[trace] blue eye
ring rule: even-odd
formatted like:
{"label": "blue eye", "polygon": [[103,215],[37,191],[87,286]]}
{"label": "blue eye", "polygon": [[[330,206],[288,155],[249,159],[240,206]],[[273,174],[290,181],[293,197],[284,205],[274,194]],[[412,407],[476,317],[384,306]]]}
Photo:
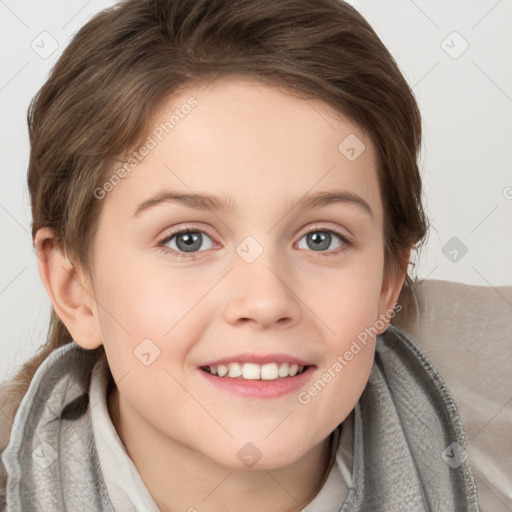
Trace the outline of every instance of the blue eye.
{"label": "blue eye", "polygon": [[207,247],[202,250],[211,249],[213,245],[211,237],[204,232],[197,229],[193,229],[187,228],[173,233],[161,241],[160,241],[158,245],[164,248],[169,244],[169,248],[173,250],[168,252],[174,257],[186,257],[186,253],[194,255],[193,254],[201,251],[199,250],[203,244],[205,237],[210,241]]}
{"label": "blue eye", "polygon": [[[189,227],[172,233],[159,242],[158,246],[162,248],[166,254],[174,258],[183,258],[194,259],[197,253],[213,248],[214,244],[212,237],[200,229]],[[339,254],[352,245],[351,241],[345,236],[331,229],[323,229],[315,227],[303,235],[298,242],[298,248],[309,250],[321,256],[334,256]],[[306,247],[301,242],[305,239]],[[336,246],[332,247],[333,242]]]}
{"label": "blue eye", "polygon": [[[314,228],[303,235],[299,242],[299,249],[310,249],[315,252],[328,252],[328,255],[337,254],[346,247],[351,245],[347,237],[331,229],[322,229]],[[305,239],[307,247],[300,247],[300,242]],[[336,241],[337,238],[339,241],[335,247],[331,247],[331,244]]]}

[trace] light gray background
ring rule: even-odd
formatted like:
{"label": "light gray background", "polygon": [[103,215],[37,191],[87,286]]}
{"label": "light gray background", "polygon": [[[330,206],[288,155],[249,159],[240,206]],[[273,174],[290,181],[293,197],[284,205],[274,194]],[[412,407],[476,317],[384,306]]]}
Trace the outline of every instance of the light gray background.
{"label": "light gray background", "polygon": [[[425,203],[432,227],[428,242],[421,254],[416,272],[418,276],[486,286],[512,285],[512,171],[512,0],[427,0],[351,0],[352,4],[365,16],[394,56],[415,93],[423,115],[424,139],[421,162],[426,194]],[[39,277],[30,234],[31,219],[26,177],[29,151],[26,117],[27,107],[70,38],[92,15],[116,2],[101,0],[17,0],[0,0],[0,110],[2,117],[0,136],[0,231],[1,240],[0,265],[0,379],[8,378],[45,340],[49,316],[50,303]],[[59,46],[48,56],[54,44]]]}

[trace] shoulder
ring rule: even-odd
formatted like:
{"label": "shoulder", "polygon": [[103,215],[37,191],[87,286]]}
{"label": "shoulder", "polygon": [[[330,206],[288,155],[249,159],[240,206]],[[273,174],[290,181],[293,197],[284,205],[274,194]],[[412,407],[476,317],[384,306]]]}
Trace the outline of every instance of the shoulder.
{"label": "shoulder", "polygon": [[[498,377],[508,375],[512,358],[510,335],[512,327],[512,287],[498,287],[476,286],[445,281],[427,280],[422,282],[401,301],[402,309],[395,316],[393,323],[409,335],[427,356],[445,379],[448,386],[452,384],[454,395],[460,392],[460,386],[477,387],[482,391],[489,390],[494,392],[495,387],[503,387],[504,381]],[[475,382],[476,376],[481,376],[486,382]]]}
{"label": "shoulder", "polygon": [[512,474],[512,463],[501,454],[512,452],[512,405],[510,393],[510,370],[512,366],[512,344],[510,340],[512,327],[512,287],[475,286],[445,281],[427,280],[422,282],[401,300],[402,308],[392,322],[411,337],[438,371],[455,401],[466,435],[469,460],[477,486],[482,510],[507,511],[512,504],[504,492],[511,483],[507,475]]}
{"label": "shoulder", "polygon": [[[88,400],[83,398],[88,391],[93,367],[99,357],[104,356],[103,348],[92,351],[86,350],[73,343],[68,343],[53,350],[42,358],[34,359],[35,363],[28,380],[18,375],[13,379],[0,384],[0,512],[4,511],[8,475],[3,459],[5,451],[11,440],[23,437],[25,442],[37,434],[38,422],[33,420],[48,411],[59,418],[74,419],[82,414],[87,408]],[[17,417],[23,408],[24,421],[22,429]],[[12,429],[16,420],[18,428]],[[58,425],[52,421],[52,427]]]}
{"label": "shoulder", "polygon": [[10,440],[11,432],[13,427],[14,419],[19,401],[13,398],[13,389],[17,386],[11,382],[13,381],[5,381],[0,384],[0,464],[0,511],[5,510],[5,504],[7,473],[3,461],[1,457]]}
{"label": "shoulder", "polygon": [[1,456],[9,442],[10,434],[12,427],[12,421],[6,416],[0,414],[0,511],[5,510],[6,487],[7,475]]}

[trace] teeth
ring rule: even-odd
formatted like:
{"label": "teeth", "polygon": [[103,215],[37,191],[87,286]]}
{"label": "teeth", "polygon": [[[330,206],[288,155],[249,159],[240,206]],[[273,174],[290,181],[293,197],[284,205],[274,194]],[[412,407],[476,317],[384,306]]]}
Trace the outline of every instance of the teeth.
{"label": "teeth", "polygon": [[[266,380],[272,380],[276,379],[279,375],[278,366],[276,363],[269,363],[261,366],[261,379]],[[283,366],[285,365],[288,366],[288,363],[284,363]],[[286,375],[281,375],[281,377],[288,376]]]}
{"label": "teeth", "polygon": [[280,377],[284,377],[288,376],[289,366],[289,364],[287,363],[282,363],[279,368],[279,369],[278,373]]}
{"label": "teeth", "polygon": [[240,378],[248,380],[274,380],[279,378],[292,377],[303,372],[306,367],[301,365],[285,363],[269,363],[261,365],[253,363],[242,363],[234,362],[226,365],[222,364],[203,367],[207,372],[220,377]]}
{"label": "teeth", "polygon": [[288,371],[290,376],[295,376],[298,372],[298,365],[296,364],[292,364],[289,369]]}
{"label": "teeth", "polygon": [[261,368],[259,365],[252,363],[246,363],[243,365],[242,374],[243,378],[249,380],[260,380]]}
{"label": "teeth", "polygon": [[242,367],[240,364],[236,363],[232,363],[228,365],[228,375],[230,378],[234,378],[238,377],[242,375]]}

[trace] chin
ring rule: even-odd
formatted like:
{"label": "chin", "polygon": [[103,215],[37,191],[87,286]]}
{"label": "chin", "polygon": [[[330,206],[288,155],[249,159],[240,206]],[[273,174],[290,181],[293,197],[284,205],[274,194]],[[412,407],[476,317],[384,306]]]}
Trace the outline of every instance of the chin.
{"label": "chin", "polygon": [[[222,453],[212,458],[227,468],[238,471],[243,470],[252,471],[275,470],[287,467],[295,463],[309,451],[313,447],[305,448],[301,443],[294,442],[288,437],[291,444],[285,444],[280,440],[269,442],[269,440],[264,441],[264,436],[259,436],[263,441],[248,441],[242,442],[238,440],[232,440],[229,447]],[[251,439],[250,435],[247,439]]]}

